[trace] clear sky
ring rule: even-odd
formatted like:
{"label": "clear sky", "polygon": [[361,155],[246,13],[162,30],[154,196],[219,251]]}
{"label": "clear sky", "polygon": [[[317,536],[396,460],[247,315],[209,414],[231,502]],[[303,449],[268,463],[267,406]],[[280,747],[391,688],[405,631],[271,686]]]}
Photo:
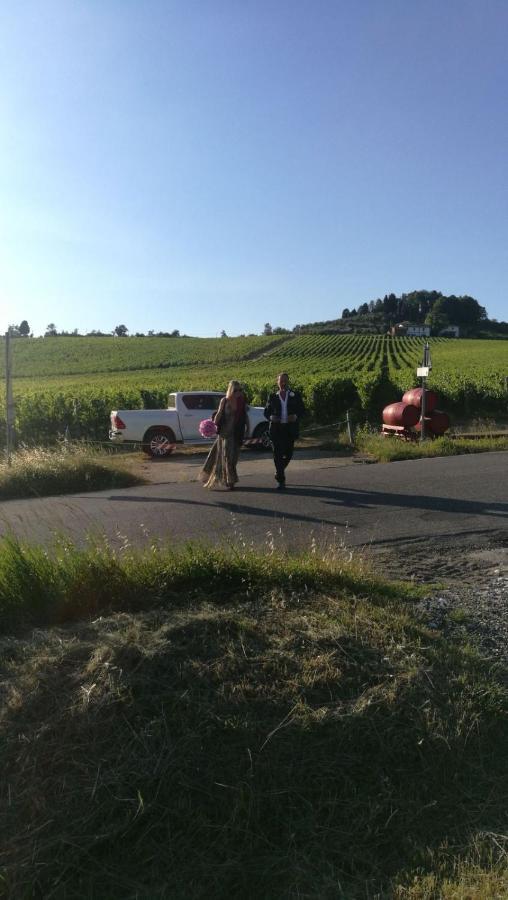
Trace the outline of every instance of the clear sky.
{"label": "clear sky", "polygon": [[17,0],[0,5],[0,331],[26,318],[37,335],[52,321],[59,330],[111,330],[120,323],[134,331],[164,330],[200,335],[259,333],[268,320],[274,327],[335,318],[343,310],[386,294],[425,289],[474,296],[496,319],[508,319],[508,4],[503,0],[154,0]]}

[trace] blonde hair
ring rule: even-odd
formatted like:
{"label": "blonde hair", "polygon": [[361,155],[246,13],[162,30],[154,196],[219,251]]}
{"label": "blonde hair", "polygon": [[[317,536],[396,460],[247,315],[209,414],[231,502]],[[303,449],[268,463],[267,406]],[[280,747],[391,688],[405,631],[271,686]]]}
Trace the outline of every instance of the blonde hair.
{"label": "blonde hair", "polygon": [[241,383],[235,380],[229,382],[226,392],[226,398],[229,399],[234,395],[235,390],[240,389],[241,391]]}

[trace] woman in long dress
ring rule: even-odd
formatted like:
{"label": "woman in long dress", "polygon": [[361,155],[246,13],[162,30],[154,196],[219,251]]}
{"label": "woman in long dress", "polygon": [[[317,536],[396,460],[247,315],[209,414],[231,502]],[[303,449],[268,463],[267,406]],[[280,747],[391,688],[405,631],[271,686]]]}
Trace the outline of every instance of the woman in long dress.
{"label": "woman in long dress", "polygon": [[226,396],[221,399],[219,407],[213,417],[218,431],[217,437],[209,453],[200,473],[200,479],[206,488],[212,488],[218,485],[223,485],[232,490],[238,481],[237,466],[239,451],[244,437],[247,418],[247,407],[243,391],[238,381],[230,381],[226,392]]}

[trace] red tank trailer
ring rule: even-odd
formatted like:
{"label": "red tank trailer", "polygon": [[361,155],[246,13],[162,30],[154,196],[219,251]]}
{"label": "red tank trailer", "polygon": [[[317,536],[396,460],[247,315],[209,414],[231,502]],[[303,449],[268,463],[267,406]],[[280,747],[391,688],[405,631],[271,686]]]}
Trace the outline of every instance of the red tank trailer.
{"label": "red tank trailer", "polygon": [[[429,417],[425,416],[425,428],[426,432],[436,437],[442,436],[450,428],[450,418],[446,412],[438,410],[433,410]],[[421,430],[420,422],[414,427],[417,431]]]}
{"label": "red tank trailer", "polygon": [[416,406],[403,402],[397,402],[386,406],[383,411],[383,424],[390,426],[397,426],[408,429],[415,426],[418,422],[420,418],[420,411]]}
{"label": "red tank trailer", "polygon": [[446,412],[434,409],[430,416],[431,422],[431,428],[434,434],[437,436],[443,435],[450,427],[450,418]]}
{"label": "red tank trailer", "polygon": [[[401,402],[392,403],[384,408],[382,416],[383,423],[382,434],[396,436],[405,440],[416,441],[421,430],[421,405],[423,390],[420,386],[405,392]],[[437,409],[438,395],[433,391],[425,389],[425,433],[432,438],[444,435],[450,426],[450,419],[447,413]]]}
{"label": "red tank trailer", "polygon": [[[422,395],[423,391],[421,387],[415,387],[404,393],[402,400],[405,403],[413,405],[419,409],[421,408]],[[429,414],[435,409],[439,400],[438,396],[433,390],[426,390],[425,397],[426,413]]]}

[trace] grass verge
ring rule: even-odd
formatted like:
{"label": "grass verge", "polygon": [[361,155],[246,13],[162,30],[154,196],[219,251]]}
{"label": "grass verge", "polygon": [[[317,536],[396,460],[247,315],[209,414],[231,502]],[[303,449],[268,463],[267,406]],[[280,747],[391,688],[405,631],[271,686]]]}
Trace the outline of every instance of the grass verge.
{"label": "grass verge", "polygon": [[0,499],[5,500],[19,498],[65,494],[80,491],[92,491],[118,487],[126,487],[142,483],[144,481],[128,470],[117,457],[110,454],[70,445],[71,446],[51,450],[39,448],[21,450],[13,454],[10,467],[4,462],[0,464]]}
{"label": "grass verge", "polygon": [[406,442],[394,437],[384,437],[379,434],[359,431],[356,437],[356,448],[363,453],[367,453],[377,461],[383,462],[430,457],[447,456],[505,450],[508,450],[508,438],[483,437],[476,439],[442,437],[420,443]]}
{"label": "grass verge", "polygon": [[80,551],[61,543],[50,555],[8,539],[0,547],[0,608],[4,630],[30,621],[40,627],[1,638],[0,785],[0,895],[19,898],[203,898],[322,898],[422,900],[506,897],[507,696],[505,687],[473,651],[426,629],[411,612],[415,590],[376,580],[340,546],[296,557],[190,546],[179,551],[152,546],[144,552],[97,547]]}

